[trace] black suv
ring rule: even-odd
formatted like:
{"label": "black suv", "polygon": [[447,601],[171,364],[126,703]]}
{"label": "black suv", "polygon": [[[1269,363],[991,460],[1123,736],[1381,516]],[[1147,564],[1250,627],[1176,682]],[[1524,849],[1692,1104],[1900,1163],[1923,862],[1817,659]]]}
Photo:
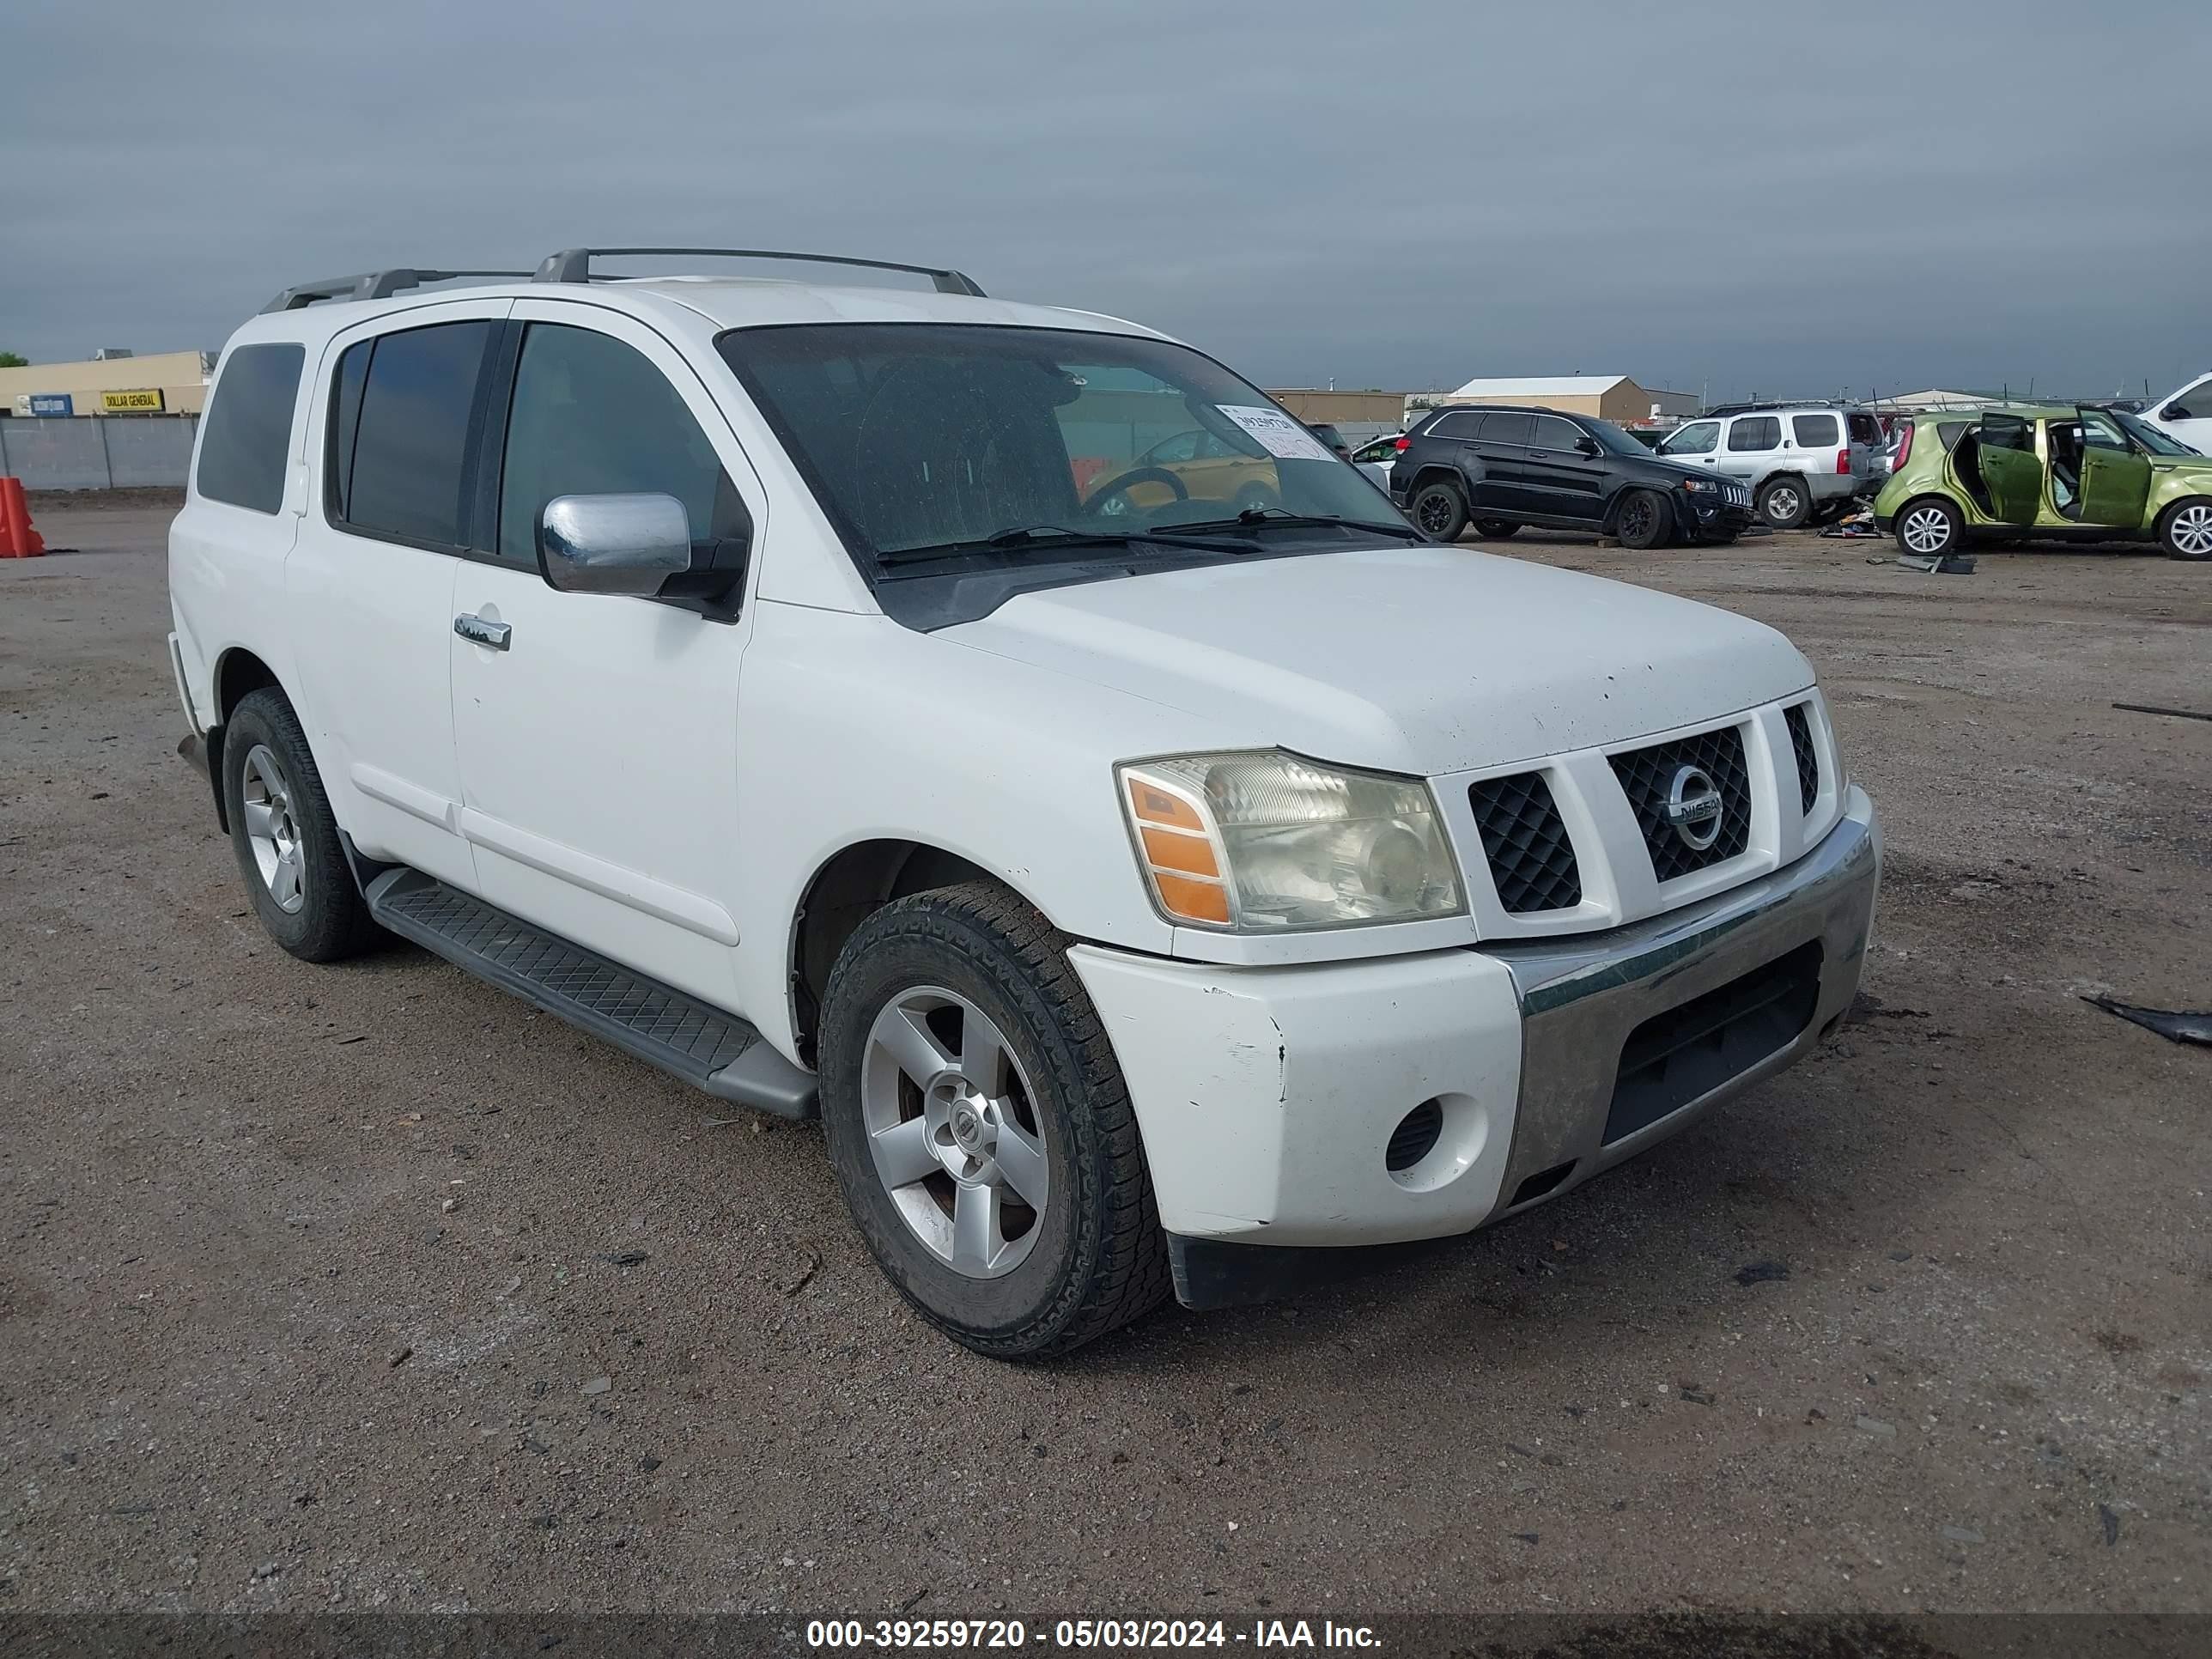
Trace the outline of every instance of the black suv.
{"label": "black suv", "polygon": [[1455,540],[1470,522],[1486,538],[1508,537],[1524,525],[1593,532],[1641,550],[1674,543],[1727,543],[1749,526],[1752,515],[1749,488],[1738,480],[1701,474],[1657,457],[1619,426],[1602,419],[1525,406],[1454,406],[1431,412],[1399,440],[1389,483],[1393,498],[1419,528],[1441,542]]}

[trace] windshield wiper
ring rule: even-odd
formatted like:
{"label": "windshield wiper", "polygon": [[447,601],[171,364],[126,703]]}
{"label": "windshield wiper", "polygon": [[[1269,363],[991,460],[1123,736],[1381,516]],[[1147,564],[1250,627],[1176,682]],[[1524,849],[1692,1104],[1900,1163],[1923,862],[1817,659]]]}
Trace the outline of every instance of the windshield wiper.
{"label": "windshield wiper", "polygon": [[1273,526],[1300,527],[1325,526],[1397,537],[1407,541],[1425,543],[1430,538],[1408,523],[1382,523],[1334,515],[1300,514],[1273,506],[1255,506],[1244,508],[1231,520],[1176,522],[1172,528],[1183,532]]}
{"label": "windshield wiper", "polygon": [[1085,531],[1049,525],[1016,526],[981,538],[890,550],[878,555],[878,566],[885,568],[1023,547],[1055,548],[1106,547],[1122,549],[1155,547],[1231,553],[1256,550],[1250,544],[1231,544],[1133,529],[1127,531]]}

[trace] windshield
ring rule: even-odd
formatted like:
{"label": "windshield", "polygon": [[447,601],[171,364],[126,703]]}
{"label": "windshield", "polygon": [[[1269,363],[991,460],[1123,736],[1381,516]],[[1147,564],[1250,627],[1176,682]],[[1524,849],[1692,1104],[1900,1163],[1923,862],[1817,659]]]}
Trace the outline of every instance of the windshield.
{"label": "windshield", "polygon": [[1235,523],[1238,536],[1277,535],[1316,518],[1372,526],[1404,538],[1409,526],[1374,484],[1258,391],[1200,353],[1164,341],[1103,333],[990,325],[873,323],[793,325],[732,331],[718,343],[855,556],[867,565],[926,548],[1042,560],[1074,537],[1139,538],[1180,525]]}
{"label": "windshield", "polygon": [[1583,422],[1583,427],[1605,449],[1615,454],[1648,458],[1651,452],[1649,447],[1639,441],[1625,429],[1609,420],[1600,418],[1586,418]]}
{"label": "windshield", "polygon": [[2197,455],[2201,452],[2143,421],[2136,415],[2115,409],[2106,410],[2138,443],[2151,453],[2169,456]]}

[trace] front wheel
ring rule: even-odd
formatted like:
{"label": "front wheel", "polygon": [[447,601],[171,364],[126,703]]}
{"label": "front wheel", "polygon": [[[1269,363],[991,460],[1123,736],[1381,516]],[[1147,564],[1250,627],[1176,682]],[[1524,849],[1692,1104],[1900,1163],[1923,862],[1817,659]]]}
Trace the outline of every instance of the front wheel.
{"label": "front wheel", "polygon": [[1811,502],[1808,491],[1801,479],[1783,478],[1770,481],[1759,492],[1757,508],[1764,522],[1778,530],[1796,529],[1803,524],[1811,514]]}
{"label": "front wheel", "polygon": [[1894,533],[1900,551],[1918,557],[1938,556],[1951,550],[1960,540],[1965,528],[1959,511],[1948,502],[1932,496],[1911,502],[1897,517]]}
{"label": "front wheel", "polygon": [[1409,514],[1416,526],[1437,542],[1455,542],[1468,526],[1469,512],[1464,497],[1455,483],[1439,479],[1420,487],[1413,495]]}
{"label": "front wheel", "polygon": [[2169,558],[2197,562],[2212,558],[2212,499],[2194,498],[2182,501],[2168,510],[2160,522],[2159,538]]}
{"label": "front wheel", "polygon": [[346,859],[333,813],[296,714],[281,690],[265,687],[241,699],[225,726],[222,753],[225,809],[234,847],[252,902],[267,932],[288,953],[321,963],[359,954],[379,937]]}
{"label": "front wheel", "polygon": [[927,1318],[963,1345],[994,1358],[1021,1358],[1067,1351],[1145,1313],[1169,1292],[1168,1259],[1133,1108],[1109,1040],[1066,956],[1068,941],[1013,893],[981,881],[910,896],[883,907],[860,925],[839,955],[825,991],[820,1040],[822,1116],[833,1169],[863,1238],[892,1285]]}
{"label": "front wheel", "polygon": [[1615,536],[1622,545],[1642,551],[1665,545],[1670,529],[1668,504],[1650,490],[1632,490],[1623,501],[1615,521]]}

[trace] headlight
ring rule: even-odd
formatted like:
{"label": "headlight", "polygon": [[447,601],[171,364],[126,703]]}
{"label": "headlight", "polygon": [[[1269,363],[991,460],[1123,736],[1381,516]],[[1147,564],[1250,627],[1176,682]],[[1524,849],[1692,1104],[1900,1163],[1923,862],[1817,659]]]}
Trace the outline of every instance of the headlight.
{"label": "headlight", "polygon": [[1462,888],[1426,784],[1420,780],[1346,770],[1275,750],[1165,757],[1118,767],[1123,807],[1157,905],[1177,923],[1248,933],[1265,933],[1392,922],[1463,914]]}
{"label": "headlight", "polygon": [[1683,480],[1680,487],[1686,490],[1693,493],[1718,493],[1719,486],[1711,480],[1693,477]]}

